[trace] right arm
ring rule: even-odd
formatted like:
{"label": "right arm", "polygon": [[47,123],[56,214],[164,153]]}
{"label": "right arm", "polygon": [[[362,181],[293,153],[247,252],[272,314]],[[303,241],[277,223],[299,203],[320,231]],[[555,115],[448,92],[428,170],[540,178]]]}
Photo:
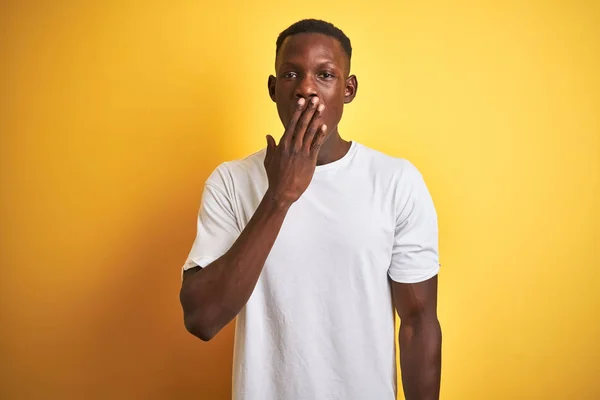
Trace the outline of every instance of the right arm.
{"label": "right arm", "polygon": [[203,268],[193,268],[185,271],[180,292],[180,299],[184,314],[184,321],[187,331],[205,341],[210,340],[240,312],[252,294],[266,260],[274,244],[290,206],[298,199],[308,186],[314,173],[318,153],[325,138],[326,127],[318,123],[323,107],[311,102],[305,107],[304,102],[299,102],[297,108],[278,146],[270,135],[267,139],[268,146],[265,161],[265,167],[269,181],[269,187],[254,214],[235,242],[227,252]]}
{"label": "right arm", "polygon": [[235,317],[247,302],[256,284],[265,262],[279,232],[289,207],[278,202],[271,194],[267,193],[249,222],[229,251],[213,262],[203,268],[194,268],[185,271],[180,296],[184,314],[184,321],[187,331],[205,341],[210,340],[228,323]]}

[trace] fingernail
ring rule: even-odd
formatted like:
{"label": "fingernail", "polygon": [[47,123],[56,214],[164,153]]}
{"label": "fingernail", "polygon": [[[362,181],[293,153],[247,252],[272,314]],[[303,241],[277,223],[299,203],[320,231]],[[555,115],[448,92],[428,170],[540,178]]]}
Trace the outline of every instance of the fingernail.
{"label": "fingernail", "polygon": [[324,133],[327,129],[327,127],[324,123],[321,128]]}
{"label": "fingernail", "polygon": [[324,104],[320,104],[317,109],[320,113],[321,112],[324,110],[325,106]]}
{"label": "fingernail", "polygon": [[304,98],[300,98],[298,101],[298,105],[302,106],[303,104],[304,106],[305,100]]}
{"label": "fingernail", "polygon": [[316,104],[317,103],[319,99],[317,97],[313,97],[311,100],[312,105],[313,104]]}

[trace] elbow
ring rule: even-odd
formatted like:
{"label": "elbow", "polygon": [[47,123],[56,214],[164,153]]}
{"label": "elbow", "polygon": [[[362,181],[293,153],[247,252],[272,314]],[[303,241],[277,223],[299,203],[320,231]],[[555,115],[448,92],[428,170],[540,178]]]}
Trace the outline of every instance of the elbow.
{"label": "elbow", "polygon": [[440,330],[440,324],[437,316],[435,312],[428,312],[425,310],[412,310],[412,312],[406,313],[400,317],[402,332],[407,333],[412,332],[416,333],[424,331]]}
{"label": "elbow", "polygon": [[440,323],[436,316],[430,316],[416,315],[401,321],[399,333],[400,342],[407,344],[416,340],[424,340],[431,343],[441,342],[441,337],[442,335]]}
{"label": "elbow", "polygon": [[180,292],[180,300],[183,311],[184,326],[187,331],[194,336],[205,342],[212,340],[224,326],[222,323],[223,315],[220,308],[212,302],[197,298],[191,290],[192,287],[184,285]]}
{"label": "elbow", "polygon": [[188,332],[206,343],[215,337],[219,330],[213,326],[205,322],[200,318],[196,315],[190,314],[192,315],[184,315],[184,323],[185,327]]}

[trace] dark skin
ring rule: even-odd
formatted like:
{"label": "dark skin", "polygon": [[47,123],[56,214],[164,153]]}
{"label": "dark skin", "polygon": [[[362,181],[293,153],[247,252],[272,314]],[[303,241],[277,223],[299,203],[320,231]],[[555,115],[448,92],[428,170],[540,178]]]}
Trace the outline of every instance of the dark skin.
{"label": "dark skin", "polygon": [[[210,340],[240,312],[250,297],[291,205],[299,199],[309,185],[317,165],[327,164],[343,157],[350,148],[350,143],[341,138],[338,129],[344,106],[353,100],[357,91],[357,78],[349,73],[350,60],[338,40],[322,34],[304,33],[287,37],[276,58],[276,76],[270,76],[268,82],[269,95],[276,104],[280,118],[286,130],[277,145],[273,137],[267,135],[267,151],[264,163],[269,183],[268,188],[254,215],[228,252],[204,268],[194,268],[185,272],[180,295],[185,325],[189,332],[205,341]],[[406,400],[426,400],[439,398],[441,363],[441,330],[437,315],[437,276],[424,282],[413,284],[402,284],[390,280],[394,305],[401,320],[399,338],[402,379]]]}
{"label": "dark skin", "polygon": [[289,121],[296,101],[300,98],[319,98],[319,104],[324,104],[326,108],[321,115],[322,123],[329,127],[326,139],[319,153],[317,165],[327,164],[342,158],[350,148],[351,143],[342,139],[338,131],[338,125],[342,117],[344,105],[352,102],[357,92],[358,82],[354,75],[349,76],[349,61],[348,57],[337,39],[321,34],[309,34],[305,33],[288,37],[284,42],[276,58],[276,76],[270,76],[268,82],[269,96],[276,103],[280,119],[284,125]]}

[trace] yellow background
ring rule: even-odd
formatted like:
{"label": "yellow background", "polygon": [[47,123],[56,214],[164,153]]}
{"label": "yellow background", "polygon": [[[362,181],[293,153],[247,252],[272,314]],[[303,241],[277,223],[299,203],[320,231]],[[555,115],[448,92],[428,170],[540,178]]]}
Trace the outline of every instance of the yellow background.
{"label": "yellow background", "polygon": [[442,399],[600,399],[599,247],[600,211],[600,5],[594,1],[485,2],[445,1],[374,1],[352,2],[238,2],[134,2],[2,1],[0,26],[1,310],[1,399],[225,399],[229,397],[233,330],[231,324],[210,343],[203,343],[185,332],[178,300],[180,270],[195,235],[195,219],[204,180],[219,162],[244,156],[264,146],[264,135],[282,133],[275,108],[267,96],[267,75],[272,71],[276,34],[301,17],[330,19],[351,37],[355,52],[352,71],[359,77],[358,97],[347,109],[340,130],[343,136],[416,163],[425,176],[440,215],[441,273],[439,311],[444,333]]}

